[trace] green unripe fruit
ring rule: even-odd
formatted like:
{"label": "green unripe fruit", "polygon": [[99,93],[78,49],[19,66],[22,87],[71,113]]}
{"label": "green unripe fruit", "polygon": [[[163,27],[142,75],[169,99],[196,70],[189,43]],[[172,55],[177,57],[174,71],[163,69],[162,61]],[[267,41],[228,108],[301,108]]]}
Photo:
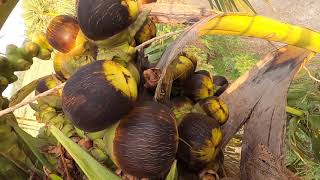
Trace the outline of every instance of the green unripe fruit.
{"label": "green unripe fruit", "polygon": [[40,49],[40,51],[37,57],[40,59],[45,60],[49,60],[51,58],[51,54],[52,52],[46,49]]}
{"label": "green unripe fruit", "polygon": [[39,53],[40,49],[39,45],[38,45],[35,43],[28,41],[29,42],[25,42],[22,46],[23,52],[25,52],[25,54],[33,58],[34,57],[36,57]]}
{"label": "green unripe fruit", "polygon": [[10,82],[6,79],[8,78],[4,78],[6,77],[0,75],[0,92],[3,92],[7,87],[9,83]]}
{"label": "green unripe fruit", "polygon": [[8,108],[9,107],[9,103],[10,103],[8,99],[0,96],[0,109],[3,109],[1,110]]}
{"label": "green unripe fruit", "polygon": [[8,60],[5,56],[1,56],[0,54],[0,69],[3,69],[8,67]]}
{"label": "green unripe fruit", "polygon": [[18,80],[18,76],[17,76],[14,74],[9,74],[5,77],[8,79],[9,83],[12,83]]}
{"label": "green unripe fruit", "polygon": [[8,46],[7,44],[6,51],[6,55],[13,54],[17,52],[17,48],[18,48],[16,45],[10,44]]}
{"label": "green unripe fruit", "polygon": [[90,154],[98,161],[102,162],[106,160],[108,160],[108,158],[107,154],[105,154],[102,150],[97,148],[92,148],[94,149],[90,150]]}
{"label": "green unripe fruit", "polygon": [[17,71],[24,71],[30,69],[30,68],[32,64],[33,63],[25,59],[20,58],[15,61],[11,61],[12,65],[13,63],[13,68]]}

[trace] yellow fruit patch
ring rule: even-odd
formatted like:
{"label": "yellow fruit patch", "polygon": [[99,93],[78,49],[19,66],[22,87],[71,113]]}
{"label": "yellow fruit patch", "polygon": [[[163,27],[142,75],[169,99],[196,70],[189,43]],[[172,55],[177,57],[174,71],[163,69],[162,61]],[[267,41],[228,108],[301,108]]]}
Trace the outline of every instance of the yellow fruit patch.
{"label": "yellow fruit patch", "polygon": [[215,158],[217,154],[217,146],[221,143],[222,139],[222,133],[221,129],[218,128],[214,128],[212,131],[212,135],[211,139],[206,141],[205,145],[198,151],[196,151],[194,152],[200,160],[209,162],[215,159]]}
{"label": "yellow fruit patch", "polygon": [[201,87],[196,94],[196,97],[200,98],[198,99],[203,99],[214,95],[215,89],[214,90],[214,85],[212,81],[209,77],[204,77],[202,81],[202,83]]}
{"label": "yellow fruit patch", "polygon": [[212,131],[212,140],[211,140],[212,142],[215,147],[217,146],[221,143],[222,139],[222,132],[220,128],[214,128]]}
{"label": "yellow fruit patch", "polygon": [[115,62],[111,61],[107,61],[103,64],[103,68],[105,76],[105,77],[115,89],[119,91],[133,101],[137,99],[138,90],[137,89],[137,85],[136,81],[130,72],[126,68]]}
{"label": "yellow fruit patch", "polygon": [[182,76],[187,76],[185,75],[194,69],[193,64],[191,60],[184,56],[179,56],[179,61],[176,66],[175,72],[175,76],[174,79],[177,79],[181,77]]}
{"label": "yellow fruit patch", "polygon": [[131,22],[132,21],[136,19],[139,13],[139,5],[137,0],[125,0],[126,4],[128,7],[128,9]]}

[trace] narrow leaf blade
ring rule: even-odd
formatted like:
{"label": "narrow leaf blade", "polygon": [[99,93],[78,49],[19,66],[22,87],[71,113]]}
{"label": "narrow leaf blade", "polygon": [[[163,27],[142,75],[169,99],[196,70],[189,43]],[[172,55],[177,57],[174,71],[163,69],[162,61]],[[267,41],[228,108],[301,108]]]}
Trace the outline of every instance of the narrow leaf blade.
{"label": "narrow leaf blade", "polygon": [[8,122],[13,128],[15,132],[16,132],[18,136],[23,142],[30,150],[40,163],[48,169],[52,171],[54,169],[52,164],[50,164],[48,160],[46,158],[39,150],[39,145],[44,143],[42,143],[35,138],[30,135],[24,131],[14,122],[10,121],[11,122]]}
{"label": "narrow leaf blade", "polygon": [[119,179],[120,180],[120,178],[108,170],[97,161],[78,145],[76,144],[70,139],[63,134],[60,130],[53,126],[50,127],[51,132],[53,135],[62,145],[72,157],[76,162],[88,178],[93,180],[100,179],[110,179],[115,180]]}
{"label": "narrow leaf blade", "polygon": [[10,102],[10,106],[13,106],[19,103],[24,100],[27,96],[33,92],[41,79],[42,78],[35,80],[25,86],[18,91],[11,97]]}
{"label": "narrow leaf blade", "polygon": [[167,180],[178,180],[178,176],[177,165],[177,161],[175,160],[171,167],[170,171],[167,176],[166,179]]}

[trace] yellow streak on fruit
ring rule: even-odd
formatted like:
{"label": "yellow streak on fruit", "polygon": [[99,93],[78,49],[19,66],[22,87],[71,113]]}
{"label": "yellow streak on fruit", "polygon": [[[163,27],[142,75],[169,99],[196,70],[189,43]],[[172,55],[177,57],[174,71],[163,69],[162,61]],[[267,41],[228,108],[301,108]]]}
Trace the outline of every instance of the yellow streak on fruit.
{"label": "yellow streak on fruit", "polygon": [[209,162],[214,160],[218,152],[216,147],[221,143],[222,139],[222,133],[221,129],[217,128],[214,128],[212,131],[212,136],[211,140],[207,140],[204,146],[198,151],[194,151],[194,152],[201,161],[204,161]]}
{"label": "yellow streak on fruit", "polygon": [[54,53],[53,59],[53,63],[54,69],[57,73],[57,71],[60,72],[61,72],[62,61],[63,55],[62,53],[58,52],[55,54]]}
{"label": "yellow streak on fruit", "polygon": [[188,74],[186,73],[191,73],[193,71],[194,67],[192,61],[188,58],[184,56],[179,56],[179,61],[176,66],[175,74],[174,79],[178,79],[183,76],[185,76]]}
{"label": "yellow streak on fruit", "polygon": [[[57,77],[52,77],[52,79],[47,79],[45,82],[45,83],[49,90],[50,89],[51,89],[55,87],[60,84],[62,83],[57,79],[55,78]],[[56,95],[61,95],[62,93],[62,89],[59,89],[57,92],[59,93]],[[55,94],[57,93],[52,93]]]}
{"label": "yellow streak on fruit", "polygon": [[173,112],[174,115],[176,120],[176,124],[179,125],[185,116],[189,113],[190,113],[193,107],[193,105],[192,104],[184,103],[186,104],[182,104],[184,105],[178,108],[173,108],[172,112]]}
{"label": "yellow streak on fruit", "polygon": [[198,99],[203,99],[214,95],[214,85],[212,81],[209,77],[204,77],[202,81],[202,88],[199,89],[196,93],[196,97],[198,97]]}
{"label": "yellow streak on fruit", "polygon": [[209,113],[208,115],[214,118],[219,121],[220,124],[222,124],[226,122],[229,116],[229,111],[226,105],[222,100],[214,98],[213,98],[211,99],[210,99],[204,103],[204,107],[208,108]]}
{"label": "yellow streak on fruit", "polygon": [[77,45],[69,52],[65,54],[71,56],[76,56],[84,54],[86,50],[86,47],[85,47],[87,40],[85,36],[81,30],[80,29],[77,35],[75,44]]}
{"label": "yellow streak on fruit", "polygon": [[67,64],[71,61],[70,60],[72,57],[68,55],[63,53],[58,52],[54,55],[53,60],[53,64],[55,72],[60,76],[62,76],[62,78],[64,78],[68,79],[71,75],[71,73],[67,70],[66,65]]}
{"label": "yellow streak on fruit", "polygon": [[138,34],[141,36],[139,38],[140,42],[144,42],[150,39],[151,37],[151,33],[149,28],[144,28],[142,33]]}
{"label": "yellow streak on fruit", "polygon": [[219,122],[223,124],[224,123],[227,121],[229,114],[229,113],[228,109],[226,105],[223,101],[219,99],[219,102],[220,108],[216,114],[217,117],[216,118]]}
{"label": "yellow streak on fruit", "polygon": [[45,34],[43,33],[39,33],[41,34],[38,34],[32,37],[32,42],[33,42],[37,44],[42,48],[50,50],[53,50],[52,46],[49,43],[47,39]]}
{"label": "yellow streak on fruit", "polygon": [[130,99],[134,101],[137,99],[138,90],[137,89],[137,85],[136,81],[130,72],[126,68],[115,62],[111,61],[106,61],[103,66],[105,77],[113,86],[116,90],[121,91],[122,94],[126,96]]}
{"label": "yellow streak on fruit", "polygon": [[212,140],[211,140],[213,144],[214,147],[215,145],[215,147],[219,145],[221,143],[222,139],[222,132],[220,128],[214,128],[212,131]]}
{"label": "yellow streak on fruit", "polygon": [[131,21],[134,21],[137,17],[139,13],[139,5],[137,0],[125,0],[126,4],[127,4],[130,18]]}
{"label": "yellow streak on fruit", "polygon": [[144,25],[143,26],[136,35],[135,37],[139,44],[140,44],[149,40],[156,36],[156,26],[152,20],[151,19],[147,19]]}

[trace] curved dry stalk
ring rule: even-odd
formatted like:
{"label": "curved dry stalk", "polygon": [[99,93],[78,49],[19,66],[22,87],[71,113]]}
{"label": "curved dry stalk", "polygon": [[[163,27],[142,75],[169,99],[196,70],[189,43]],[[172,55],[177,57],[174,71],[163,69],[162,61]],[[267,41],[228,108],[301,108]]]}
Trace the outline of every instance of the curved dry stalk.
{"label": "curved dry stalk", "polygon": [[183,32],[183,30],[179,30],[179,31],[167,33],[163,35],[159,36],[158,36],[147,41],[143,43],[136,47],[135,46],[135,50],[139,50],[152,43],[159,40],[171,37],[175,35],[179,34]]}
{"label": "curved dry stalk", "polygon": [[181,53],[186,45],[191,42],[198,37],[197,34],[200,28],[211,19],[217,15],[214,15],[209,17],[205,18],[191,26],[185,29],[183,33],[170,45],[164,53],[159,62],[157,63],[156,68],[157,69],[161,72],[161,75],[158,81],[155,94],[155,99],[160,102],[164,102],[170,99],[171,90],[173,79],[173,71],[177,63],[178,62],[176,57]]}
{"label": "curved dry stalk", "polygon": [[28,100],[23,101],[20,103],[10,107],[1,111],[0,112],[0,117],[4,115],[12,112],[15,111],[15,110],[27,105],[39,99],[39,98],[47,96],[56,91],[64,87],[65,83],[61,84],[49,90],[39,94],[38,95],[33,97]]}
{"label": "curved dry stalk", "polygon": [[304,65],[303,66],[303,67],[307,72],[310,78],[315,81],[318,82],[320,82],[320,80],[313,76],[308,68]]}

